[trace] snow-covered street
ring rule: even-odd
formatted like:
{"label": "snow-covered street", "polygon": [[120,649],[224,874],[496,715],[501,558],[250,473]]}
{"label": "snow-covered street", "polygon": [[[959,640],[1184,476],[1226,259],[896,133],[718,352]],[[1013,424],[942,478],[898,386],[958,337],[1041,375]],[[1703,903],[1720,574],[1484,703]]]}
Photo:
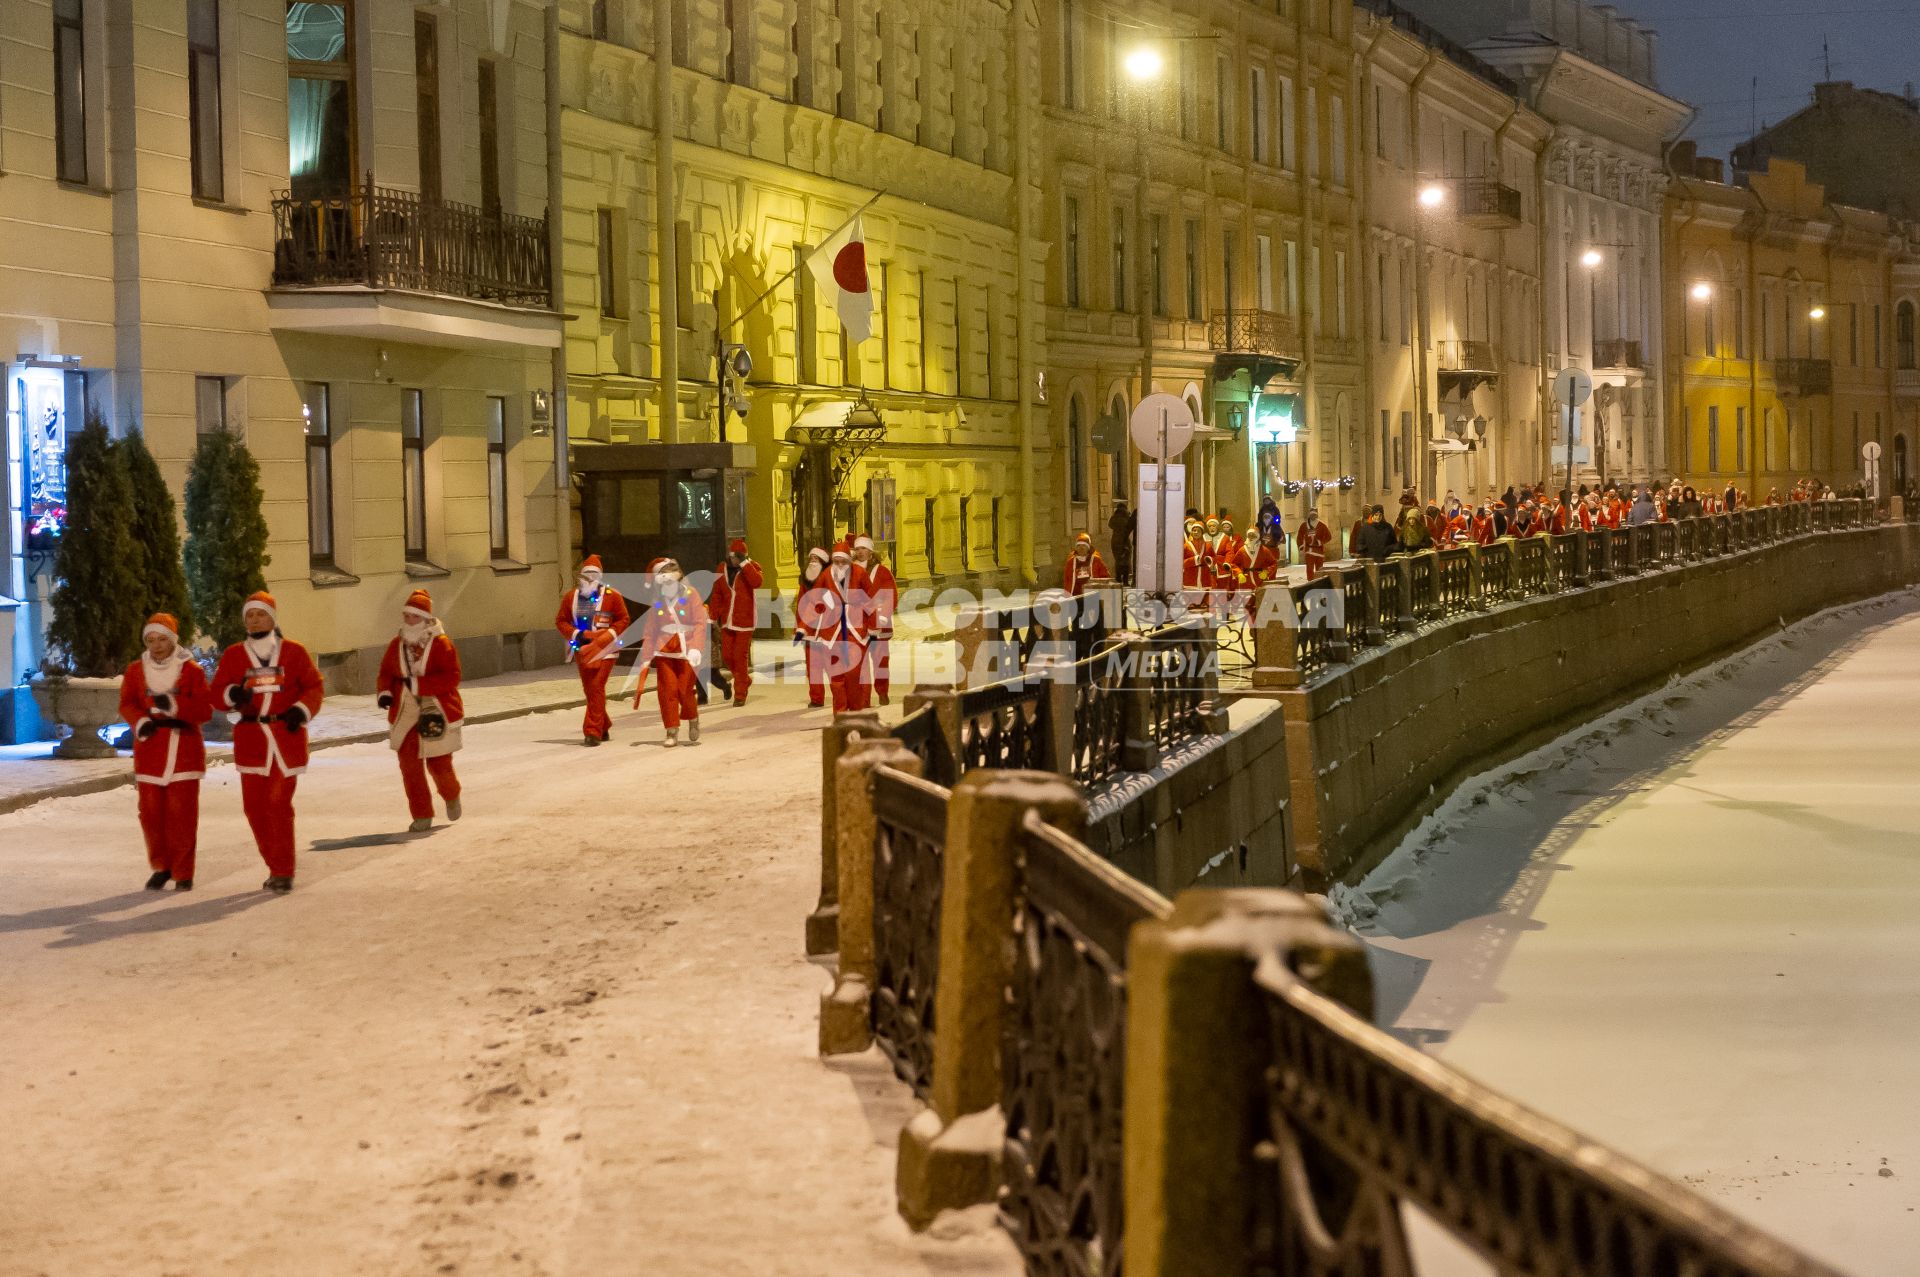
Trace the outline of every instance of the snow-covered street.
{"label": "snow-covered street", "polygon": [[1014,1273],[1013,1248],[982,1216],[957,1220],[949,1240],[914,1238],[893,1214],[894,1139],[910,1105],[877,1055],[830,1067],[815,1057],[817,999],[829,976],[802,956],[802,923],[818,892],[819,711],[803,711],[804,689],[767,684],[746,710],[713,709],[700,747],[662,750],[656,711],[618,712],[611,748],[581,749],[576,709],[471,727],[458,763],[466,789],[464,820],[410,837],[393,755],[379,743],[321,750],[301,785],[299,886],[285,899],[258,890],[265,872],[247,837],[231,768],[208,773],[196,891],[146,893],[132,788],[39,803],[0,818],[0,1093],[5,1099],[0,1275],[65,1274],[645,1274]]}
{"label": "snow-covered street", "polygon": [[1911,592],[1829,612],[1467,786],[1356,891],[1337,898],[1372,946],[1383,1023],[1492,1087],[1697,1187],[1726,1206],[1859,1277],[1906,1277],[1920,1248],[1920,1109],[1912,1087],[1920,1030],[1920,596]]}

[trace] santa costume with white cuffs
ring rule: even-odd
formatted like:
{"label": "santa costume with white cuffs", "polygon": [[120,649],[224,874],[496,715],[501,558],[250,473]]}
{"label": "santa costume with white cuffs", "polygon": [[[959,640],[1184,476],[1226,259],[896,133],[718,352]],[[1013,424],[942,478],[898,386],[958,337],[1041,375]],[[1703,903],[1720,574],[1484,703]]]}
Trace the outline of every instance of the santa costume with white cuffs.
{"label": "santa costume with white cuffs", "polygon": [[827,571],[816,577],[816,587],[801,598],[797,618],[806,641],[823,649],[825,662],[824,673],[830,685],[834,715],[867,708],[870,688],[865,672],[868,579],[862,568],[851,561],[851,547],[845,541],[835,544]]}
{"label": "santa costume with white cuffs", "polygon": [[233,735],[233,758],[242,783],[243,808],[275,890],[290,889],[296,866],[294,797],[298,778],[306,769],[309,754],[307,726],[322,704],[324,683],[315,663],[305,647],[284,637],[277,625],[277,603],[263,590],[248,597],[242,610],[263,612],[273,621],[271,630],[250,633],[223,653],[213,679],[213,701],[237,714]]}
{"label": "santa costume with white cuffs", "polygon": [[151,616],[142,631],[142,641],[158,633],[172,637],[176,645],[167,660],[156,660],[147,652],[128,666],[121,681],[120,712],[134,734],[133,759],[140,822],[156,890],[170,879],[178,890],[191,890],[195,870],[200,784],[205,768],[205,748],[201,728],[212,716],[212,700],[205,674],[178,645],[178,624],[173,616],[164,613]]}
{"label": "santa costume with white cuffs", "polygon": [[756,591],[763,586],[763,570],[749,555],[747,542],[736,538],[728,546],[728,559],[719,566],[707,603],[710,615],[720,625],[721,661],[732,683],[733,703],[744,707],[751,682],[752,642],[757,623]]}
{"label": "santa costume with white cuffs", "polygon": [[890,649],[898,600],[897,580],[891,569],[878,558],[871,538],[863,535],[855,539],[853,546],[856,565],[866,572],[868,605],[866,609],[869,637],[867,657],[871,673],[871,689],[882,705],[890,703]]}
{"label": "santa costume with white cuffs", "polygon": [[377,705],[386,711],[390,727],[390,746],[395,749],[411,820],[423,829],[434,815],[432,795],[436,789],[445,804],[449,821],[460,819],[461,789],[452,754],[457,745],[431,758],[422,758],[418,725],[424,712],[437,709],[445,721],[446,731],[456,736],[465,715],[460,690],[462,672],[457,649],[434,615],[431,597],[425,589],[415,589],[402,607],[403,626],[385,650],[377,678]]}
{"label": "santa costume with white cuffs", "polygon": [[[659,595],[642,620],[642,640],[638,659],[639,669],[654,676],[658,706],[666,732],[665,743],[669,748],[678,745],[678,730],[683,720],[688,724],[690,743],[699,743],[698,684],[705,665],[710,618],[698,594],[684,582],[678,563],[668,557],[654,560],[648,569],[655,581]],[[645,689],[636,692],[636,706]]]}
{"label": "santa costume with white cuffs", "polygon": [[803,618],[831,605],[820,597],[826,593],[830,560],[826,549],[815,547],[809,553],[801,573],[802,589],[796,607],[796,626],[794,641],[803,645],[810,708],[820,708],[826,704],[826,687],[827,641],[813,636]]}
{"label": "santa costume with white cuffs", "polygon": [[562,596],[555,620],[556,629],[568,639],[570,659],[575,663],[586,701],[582,730],[586,744],[596,746],[609,739],[611,722],[607,710],[606,687],[631,618],[621,593],[603,583],[603,567],[598,555],[590,555],[579,565],[576,588]]}

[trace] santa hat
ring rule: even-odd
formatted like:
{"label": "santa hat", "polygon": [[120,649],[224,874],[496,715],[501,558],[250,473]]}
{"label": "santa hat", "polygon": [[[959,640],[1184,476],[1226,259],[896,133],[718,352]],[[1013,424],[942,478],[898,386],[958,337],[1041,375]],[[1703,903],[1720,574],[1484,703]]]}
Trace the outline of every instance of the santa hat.
{"label": "santa hat", "polygon": [[1079,532],[1075,538],[1075,545],[1085,544],[1092,545],[1092,538],[1090,534],[1086,532]]}
{"label": "santa hat", "polygon": [[851,559],[851,549],[847,541],[843,540],[834,544],[832,551],[832,558],[837,561],[843,559]]}
{"label": "santa hat", "polygon": [[415,589],[410,594],[403,605],[402,611],[404,615],[416,616],[424,620],[432,620],[434,616],[432,600],[426,589]]}
{"label": "santa hat", "polygon": [[872,540],[869,536],[863,535],[854,539],[852,545],[855,550],[865,549],[871,552],[874,548],[874,544]]}
{"label": "santa hat", "polygon": [[268,613],[277,626],[277,603],[271,594],[263,590],[249,595],[243,606],[243,616],[246,611],[255,610],[262,610]]}
{"label": "santa hat", "polygon": [[749,553],[747,544],[744,539],[736,538],[729,542],[728,551],[730,554],[745,555]]}
{"label": "santa hat", "polygon": [[603,574],[603,566],[598,555],[589,555],[581,563],[577,573],[581,575],[591,574],[598,576]]}
{"label": "santa hat", "polygon": [[829,560],[829,553],[824,549],[816,547],[809,551],[808,557],[810,561],[817,561],[823,566],[827,564]]}
{"label": "santa hat", "polygon": [[156,613],[148,619],[142,631],[142,642],[159,632],[178,640],[178,623],[175,617],[166,613]]}
{"label": "santa hat", "polygon": [[1222,517],[1220,521],[1221,530],[1230,532],[1233,528],[1233,523],[1231,519]]}
{"label": "santa hat", "polygon": [[649,574],[656,576],[665,571],[679,571],[679,563],[670,557],[658,557],[651,562],[648,569]]}

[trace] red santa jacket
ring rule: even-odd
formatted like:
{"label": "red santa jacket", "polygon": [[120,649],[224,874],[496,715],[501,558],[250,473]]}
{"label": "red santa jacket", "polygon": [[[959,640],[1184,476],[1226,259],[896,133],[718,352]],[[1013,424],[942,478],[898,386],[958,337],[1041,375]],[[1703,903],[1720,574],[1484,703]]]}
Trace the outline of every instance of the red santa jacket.
{"label": "red santa jacket", "polygon": [[1280,555],[1277,547],[1262,543],[1257,554],[1252,559],[1249,571],[1253,584],[1258,585],[1272,581],[1277,574],[1280,564]]}
{"label": "red santa jacket", "polygon": [[1482,546],[1491,545],[1495,539],[1495,524],[1491,515],[1482,516],[1476,515],[1471,521],[1469,534],[1472,541]]}
{"label": "red santa jacket", "polygon": [[1189,587],[1197,586],[1201,583],[1203,550],[1193,536],[1188,536],[1183,543],[1182,560],[1183,585]]}
{"label": "red santa jacket", "polygon": [[301,774],[308,763],[308,732],[289,728],[278,716],[297,705],[307,710],[309,720],[318,713],[323,699],[323,679],[305,647],[275,634],[264,660],[252,653],[246,640],[227,648],[216,668],[212,689],[215,706],[231,706],[230,688],[241,692],[237,710],[242,717],[234,729],[234,761],[241,774]]}
{"label": "red santa jacket", "polygon": [[464,709],[460,691],[462,672],[456,647],[445,634],[435,634],[418,660],[412,660],[410,652],[403,652],[404,642],[398,635],[388,645],[377,674],[377,690],[394,698],[387,711],[390,724],[396,720],[401,710],[401,692],[410,690],[418,698],[435,698],[450,725],[464,720]]}
{"label": "red santa jacket", "polygon": [[1073,596],[1079,596],[1090,581],[1096,578],[1108,578],[1110,574],[1100,553],[1095,549],[1085,562],[1076,554],[1070,552],[1063,567],[1063,582],[1066,592]]}
{"label": "red santa jacket", "polygon": [[898,590],[895,575],[887,565],[876,561],[864,569],[868,579],[868,606],[866,610],[869,631],[875,640],[890,640],[893,635],[894,618],[898,602]]}
{"label": "red santa jacket", "polygon": [[582,665],[604,657],[609,646],[614,644],[630,624],[629,612],[621,595],[611,587],[603,585],[597,597],[590,599],[581,598],[579,589],[571,590],[563,594],[555,619],[556,629],[569,640],[572,658]]}
{"label": "red santa jacket", "polygon": [[851,565],[845,585],[836,583],[831,568],[823,570],[801,597],[795,609],[800,636],[809,641],[829,644],[844,639],[864,645],[868,637],[868,579],[863,569],[857,564]]}
{"label": "red santa jacket", "polygon": [[1316,521],[1311,524],[1303,521],[1299,526],[1295,535],[1296,542],[1303,557],[1325,558],[1327,548],[1333,540],[1333,533],[1331,528],[1323,522]]}
{"label": "red santa jacket", "polygon": [[[132,760],[137,783],[163,785],[202,778],[205,767],[205,748],[201,727],[211,719],[213,704],[205,673],[191,660],[183,659],[168,709],[161,713],[149,692],[144,659],[135,659],[124,672],[120,698],[120,715],[136,733]],[[162,725],[144,740],[139,738],[139,727],[149,721],[159,721]]]}
{"label": "red santa jacket", "polygon": [[648,610],[641,622],[642,641],[638,660],[643,666],[657,659],[691,661],[696,667],[705,665],[710,620],[709,613],[696,592],[689,588],[656,601]]}
{"label": "red santa jacket", "polygon": [[754,632],[757,622],[757,604],[755,592],[763,586],[763,573],[759,565],[750,559],[737,568],[725,561],[720,565],[706,604],[709,614],[726,630]]}

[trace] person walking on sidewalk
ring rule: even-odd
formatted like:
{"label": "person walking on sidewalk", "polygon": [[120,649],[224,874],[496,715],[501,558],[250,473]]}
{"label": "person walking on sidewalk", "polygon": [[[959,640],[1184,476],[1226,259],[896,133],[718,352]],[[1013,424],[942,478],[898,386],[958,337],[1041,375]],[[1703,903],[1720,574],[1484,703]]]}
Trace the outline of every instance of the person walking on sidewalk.
{"label": "person walking on sidewalk", "polygon": [[563,595],[555,621],[556,629],[568,639],[570,659],[575,663],[586,700],[582,726],[585,745],[596,746],[610,740],[610,718],[607,711],[606,687],[631,619],[624,600],[617,590],[604,584],[602,564],[597,554],[586,557],[578,570],[576,588]]}
{"label": "person walking on sidewalk", "polygon": [[641,683],[634,700],[637,708],[649,670],[655,677],[657,701],[665,731],[664,745],[670,749],[679,745],[679,729],[683,719],[688,727],[688,744],[697,745],[700,740],[697,687],[706,665],[709,616],[698,594],[685,583],[679,564],[670,558],[657,558],[648,568],[655,581],[656,600],[642,620],[642,640],[638,660]]}
{"label": "person walking on sidewalk", "polygon": [[178,891],[192,890],[195,867],[200,784],[206,764],[202,727],[212,716],[212,701],[206,676],[178,645],[178,621],[169,614],[157,613],[143,627],[144,654],[128,666],[121,681],[120,714],[134,732],[133,765],[138,795],[138,812],[151,872],[145,889],[160,890],[171,880]]}
{"label": "person walking on sidewalk", "polygon": [[411,818],[410,832],[423,832],[432,828],[434,789],[441,795],[449,822],[459,820],[462,813],[461,790],[452,755],[460,748],[464,710],[460,692],[461,668],[457,650],[434,615],[432,601],[426,589],[416,589],[402,607],[399,632],[386,648],[377,677],[377,705],[387,713],[390,726],[389,745],[396,753]]}
{"label": "person walking on sidewalk", "polygon": [[726,558],[719,566],[707,602],[707,610],[720,629],[721,661],[731,681],[733,703],[737,708],[745,705],[751,681],[752,641],[757,622],[756,592],[763,584],[762,568],[750,557],[745,539],[734,539],[729,546]]}
{"label": "person walking on sidewalk", "polygon": [[1076,535],[1073,546],[1065,561],[1063,573],[1063,588],[1069,597],[1080,597],[1093,580],[1108,579],[1107,567],[1096,548],[1090,533],[1082,532]]}
{"label": "person walking on sidewalk", "polygon": [[867,575],[867,605],[865,611],[870,639],[867,649],[872,691],[881,705],[890,704],[890,649],[898,597],[897,581],[892,570],[878,559],[871,537],[863,535],[854,540],[852,561]]}
{"label": "person walking on sidewalk", "polygon": [[817,576],[813,588],[800,600],[798,619],[807,642],[822,649],[824,674],[831,687],[832,708],[835,715],[867,708],[870,690],[865,671],[866,630],[865,601],[869,585],[864,571],[852,562],[851,548],[843,541],[834,546],[827,571]]}
{"label": "person walking on sidewalk", "polygon": [[237,717],[233,735],[233,757],[242,782],[243,808],[269,875],[262,887],[280,893],[291,891],[296,868],[294,797],[298,779],[308,765],[308,725],[322,704],[324,682],[310,654],[301,644],[285,639],[277,624],[277,605],[272,595],[262,591],[250,595],[243,606],[244,639],[225,650],[216,668],[213,683],[214,703],[228,707]]}
{"label": "person walking on sidewalk", "polygon": [[829,556],[825,549],[815,547],[810,551],[802,572],[803,589],[796,605],[796,628],[793,641],[803,647],[810,708],[823,708],[826,703],[826,670],[828,642],[812,634],[805,618],[815,615],[831,604],[823,597],[827,592]]}
{"label": "person walking on sidewalk", "polygon": [[1315,580],[1323,571],[1328,548],[1333,539],[1332,529],[1320,521],[1317,508],[1308,508],[1304,521],[1298,527],[1295,540],[1302,556],[1308,581]]}

